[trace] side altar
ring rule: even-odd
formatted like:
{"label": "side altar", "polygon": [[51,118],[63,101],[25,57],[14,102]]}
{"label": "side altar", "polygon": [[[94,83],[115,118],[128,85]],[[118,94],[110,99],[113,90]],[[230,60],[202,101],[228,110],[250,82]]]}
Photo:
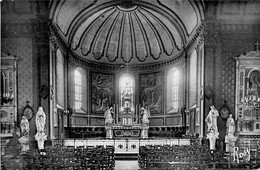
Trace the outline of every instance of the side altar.
{"label": "side altar", "polygon": [[258,157],[257,152],[257,148],[259,148],[260,142],[260,53],[259,42],[256,42],[256,51],[250,51],[246,53],[242,54],[236,58],[236,92],[235,117],[237,133],[238,139],[236,145],[236,153],[242,152],[249,153],[250,149],[250,154],[249,158],[252,157]]}

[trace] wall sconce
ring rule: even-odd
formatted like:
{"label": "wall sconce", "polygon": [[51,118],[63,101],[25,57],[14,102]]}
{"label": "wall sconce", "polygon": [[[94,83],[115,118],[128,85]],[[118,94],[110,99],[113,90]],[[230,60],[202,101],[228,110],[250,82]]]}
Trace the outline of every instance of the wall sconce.
{"label": "wall sconce", "polygon": [[1,104],[7,104],[13,101],[14,97],[13,90],[11,87],[8,92],[4,93],[6,92],[2,93],[1,100]]}

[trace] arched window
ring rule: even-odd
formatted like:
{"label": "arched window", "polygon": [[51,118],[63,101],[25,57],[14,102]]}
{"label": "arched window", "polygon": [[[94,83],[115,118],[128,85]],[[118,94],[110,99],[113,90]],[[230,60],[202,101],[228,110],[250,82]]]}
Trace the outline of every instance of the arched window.
{"label": "arched window", "polygon": [[120,80],[120,106],[121,112],[125,107],[131,108],[132,111],[134,108],[134,81],[131,75],[126,74],[122,76]]}
{"label": "arched window", "polygon": [[179,70],[176,68],[172,68],[169,72],[167,78],[167,113],[169,113],[178,112],[179,104],[179,82],[180,84]]}
{"label": "arched window", "polygon": [[78,69],[76,69],[74,74],[75,78],[75,109],[79,109],[78,110],[82,108],[82,76],[80,72],[79,73]]}

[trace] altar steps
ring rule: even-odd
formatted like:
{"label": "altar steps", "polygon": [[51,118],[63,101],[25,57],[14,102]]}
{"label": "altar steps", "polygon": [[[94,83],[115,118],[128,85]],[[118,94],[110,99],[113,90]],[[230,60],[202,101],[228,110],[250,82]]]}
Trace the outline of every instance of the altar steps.
{"label": "altar steps", "polygon": [[138,158],[138,154],[136,153],[132,154],[126,153],[119,153],[121,154],[116,153],[115,156],[115,160],[137,160]]}

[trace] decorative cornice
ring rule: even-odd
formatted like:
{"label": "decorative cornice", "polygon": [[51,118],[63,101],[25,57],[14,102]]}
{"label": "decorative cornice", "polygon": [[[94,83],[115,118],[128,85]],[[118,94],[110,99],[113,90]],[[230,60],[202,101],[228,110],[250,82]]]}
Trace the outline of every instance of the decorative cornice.
{"label": "decorative cornice", "polygon": [[217,31],[224,32],[222,33],[229,32],[240,33],[255,32],[259,32],[260,28],[260,24],[250,24],[232,23],[224,23],[219,21],[215,21],[216,20],[212,21],[206,21],[204,22],[205,26],[205,30],[208,31],[212,31],[212,30]]}
{"label": "decorative cornice", "polygon": [[[196,30],[196,31],[191,40],[187,43],[186,48],[185,46],[186,51],[190,51],[195,44],[199,41],[201,40],[199,39],[203,38],[202,40],[204,40],[203,35],[204,31],[204,26],[202,23]],[[202,42],[198,42],[200,43]]]}
{"label": "decorative cornice", "polygon": [[50,42],[54,49],[55,52],[58,48],[56,36],[51,32],[49,38]]}
{"label": "decorative cornice", "polygon": [[62,50],[67,52],[68,50],[69,52],[69,46],[67,44],[59,34],[57,30],[53,24],[53,23],[50,22],[49,24],[50,30],[50,41],[54,46],[54,48],[62,48]]}
{"label": "decorative cornice", "polygon": [[70,51],[69,52],[69,61],[75,63],[76,65],[90,68],[94,69],[103,70],[116,70],[123,69],[140,70],[150,70],[157,69],[171,65],[175,63],[179,62],[185,58],[186,52],[183,51],[179,56],[173,59],[167,61],[159,62],[151,64],[146,64],[134,66],[135,65],[129,65],[103,64],[97,62],[89,61],[86,60],[79,57],[74,53]]}

